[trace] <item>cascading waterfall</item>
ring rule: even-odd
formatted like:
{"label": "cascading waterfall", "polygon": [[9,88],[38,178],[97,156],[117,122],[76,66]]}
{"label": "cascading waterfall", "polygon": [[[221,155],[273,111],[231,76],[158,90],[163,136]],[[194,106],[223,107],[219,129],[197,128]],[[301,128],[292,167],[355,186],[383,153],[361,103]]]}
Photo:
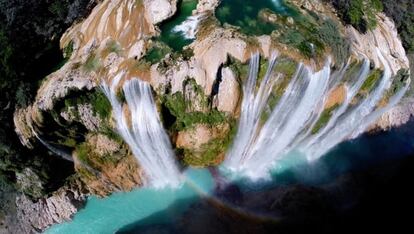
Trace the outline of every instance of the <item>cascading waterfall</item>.
{"label": "cascading waterfall", "polygon": [[158,188],[168,186],[174,187],[180,185],[180,173],[174,158],[174,152],[168,137],[161,123],[153,98],[151,88],[149,84],[139,79],[133,79],[125,81],[123,85],[123,90],[128,108],[129,106],[130,115],[125,111],[117,96],[117,87],[124,75],[122,71],[112,79],[111,87],[103,81],[102,87],[112,106],[118,132],[130,147],[133,153],[143,170],[145,175],[144,182],[145,185]]}
{"label": "cascading waterfall", "polygon": [[199,22],[204,18],[205,18],[205,15],[201,14],[199,15],[189,16],[185,21],[180,24],[176,26],[172,29],[173,32],[180,33],[187,39],[195,39],[198,29]]}
{"label": "cascading waterfall", "polygon": [[[344,140],[351,138],[354,131],[358,129],[360,134],[364,130],[376,120],[371,118],[372,114],[377,113],[379,118],[378,112],[373,112],[390,86],[392,81],[392,73],[387,61],[383,56],[379,49],[377,49],[377,53],[384,67],[384,73],[378,86],[369,94],[367,98],[360,102],[357,107],[351,108],[351,110],[342,114],[340,119],[336,119],[331,125],[327,126],[322,130],[324,133],[312,142],[304,145],[302,151],[306,153],[309,160],[314,160],[326,153],[333,147]],[[379,111],[381,114],[385,112],[384,110]],[[400,96],[398,92],[394,97]],[[368,73],[362,75],[368,76]],[[372,121],[368,121],[369,118]]]}
{"label": "cascading waterfall", "polygon": [[[252,55],[250,62],[250,71],[247,82],[243,88],[244,94],[238,131],[232,147],[229,151],[223,164],[225,168],[248,177],[253,180],[270,177],[270,171],[281,160],[288,156],[292,150],[302,153],[310,161],[320,157],[342,141],[358,136],[380,116],[401,100],[408,88],[409,82],[393,96],[385,107],[376,109],[378,104],[392,83],[392,76],[390,67],[378,48],[378,54],[384,67],[384,73],[379,83],[367,97],[355,106],[352,102],[368,77],[370,64],[366,58],[363,63],[357,76],[349,81],[343,80],[347,66],[335,73],[331,73],[331,63],[329,59],[319,72],[314,72],[303,64],[299,65],[296,72],[278,103],[263,126],[259,126],[260,118],[274,84],[281,77],[276,75],[272,72],[277,56],[272,57],[266,74],[261,82],[257,93],[255,93],[256,82],[259,64],[259,54]],[[332,114],[326,125],[316,133],[312,134],[312,130],[323,112],[328,92],[344,84],[346,92],[345,100]]]}
{"label": "cascading waterfall", "polygon": [[51,144],[44,140],[33,130],[33,132],[36,138],[48,149],[53,153],[62,158],[68,161],[72,162],[74,161],[71,154],[68,153],[53,146]]}
{"label": "cascading waterfall", "polygon": [[[276,54],[273,55],[269,64],[269,68],[265,77],[262,82],[257,96],[254,95],[254,91],[256,84],[256,78],[258,74],[259,60],[259,54],[254,54],[250,61],[250,72],[246,84],[243,88],[243,98],[239,126],[244,128],[236,133],[233,147],[229,151],[224,164],[229,166],[232,165],[236,165],[241,166],[246,159],[250,154],[251,149],[255,139],[255,133],[258,127],[260,119],[260,115],[266,105],[264,105],[269,95],[274,83],[274,80],[271,84],[267,84],[272,81],[270,78],[271,74],[270,72],[274,67],[276,60]],[[232,169],[235,167],[230,167],[228,168]]]}

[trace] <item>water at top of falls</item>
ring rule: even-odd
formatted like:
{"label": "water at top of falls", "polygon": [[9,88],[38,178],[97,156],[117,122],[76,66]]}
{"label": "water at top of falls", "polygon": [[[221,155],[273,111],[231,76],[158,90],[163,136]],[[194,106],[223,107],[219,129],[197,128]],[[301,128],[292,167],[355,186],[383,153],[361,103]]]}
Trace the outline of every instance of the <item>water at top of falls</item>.
{"label": "water at top of falls", "polygon": [[[124,82],[123,89],[127,105],[130,111],[130,115],[123,111],[122,104],[117,100],[116,90],[118,85],[124,74],[121,72],[114,78],[110,87],[104,82],[102,85],[104,91],[111,103],[117,127],[117,131],[129,146],[144,172],[144,184],[154,187],[175,186],[179,186],[181,178],[179,170],[175,160],[175,155],[168,137],[161,123],[152,95],[152,91],[149,84],[139,79],[132,79]],[[127,121],[130,120],[131,124]]]}
{"label": "water at top of falls", "polygon": [[[345,69],[331,75],[330,61],[326,63],[322,70],[315,72],[303,65],[298,66],[297,71],[278,103],[263,126],[259,125],[256,117],[261,115],[263,110],[262,103],[267,101],[269,95],[262,95],[261,91],[254,92],[256,84],[258,64],[258,54],[253,55],[250,62],[250,73],[246,84],[243,89],[244,93],[238,131],[233,144],[226,157],[223,167],[228,170],[240,173],[242,177],[247,177],[253,180],[268,178],[271,170],[275,168],[280,161],[285,161],[289,154],[293,150],[310,160],[314,160],[322,156],[338,144],[361,133],[388,109],[397,104],[406,92],[408,85],[403,88],[391,99],[386,107],[374,110],[391,84],[391,71],[387,61],[378,48],[377,53],[384,67],[384,73],[376,88],[363,100],[356,106],[351,108],[351,103],[362,87],[369,74],[369,60],[364,61],[359,72],[355,78],[344,84],[347,92],[344,102],[335,110],[325,126],[315,134],[311,134],[311,130],[315,125],[317,120],[321,117],[329,91],[344,83]],[[271,72],[267,72],[259,87],[263,86],[269,81]]]}
{"label": "water at top of falls", "polygon": [[181,33],[184,37],[185,38],[191,40],[189,39],[194,39],[196,38],[196,34],[198,30],[198,26],[200,21],[201,21],[204,16],[202,15],[194,15],[196,16],[191,16],[189,17],[184,21],[180,24],[176,26],[172,29],[172,33],[173,32]]}

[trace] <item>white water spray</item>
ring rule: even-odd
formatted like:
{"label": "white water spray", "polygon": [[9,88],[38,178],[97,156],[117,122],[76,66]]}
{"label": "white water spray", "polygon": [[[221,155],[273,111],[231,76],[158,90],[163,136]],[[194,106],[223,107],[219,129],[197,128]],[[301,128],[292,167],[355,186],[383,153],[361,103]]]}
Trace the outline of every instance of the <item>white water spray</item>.
{"label": "white water spray", "polygon": [[243,163],[249,155],[254,143],[257,129],[259,125],[261,114],[272,89],[274,83],[271,79],[271,73],[276,61],[276,55],[274,54],[271,59],[267,73],[261,84],[257,95],[254,94],[258,72],[259,62],[259,54],[254,54],[250,61],[250,71],[247,82],[243,88],[244,97],[243,96],[239,126],[243,128],[243,130],[237,132],[233,145],[226,158],[224,164],[230,168],[237,171],[239,166],[243,164]]}
{"label": "white water spray", "polygon": [[[408,88],[408,84],[392,97],[386,107],[375,110],[378,104],[391,84],[391,69],[378,48],[377,52],[384,67],[384,74],[375,89],[363,100],[355,106],[351,104],[369,75],[369,60],[364,60],[358,75],[349,82],[342,81],[347,67],[335,74],[331,74],[330,60],[326,63],[322,70],[315,72],[303,65],[299,65],[296,73],[292,79],[280,100],[263,126],[259,126],[259,120],[274,84],[271,77],[277,77],[272,73],[273,65],[271,65],[261,83],[257,93],[254,92],[258,73],[259,58],[258,54],[253,55],[250,62],[250,73],[245,86],[238,132],[232,147],[228,153],[223,167],[254,180],[270,177],[270,169],[275,167],[279,161],[285,159],[292,150],[301,152],[310,160],[314,160],[322,156],[336,145],[343,141],[359,135],[386,111],[399,102]],[[344,101],[332,115],[326,125],[315,134],[311,134],[313,128],[323,112],[327,96],[330,90],[342,84],[344,84],[347,93]],[[270,60],[270,64],[274,63],[275,57]]]}
{"label": "white water spray", "polygon": [[138,79],[129,80],[124,82],[123,90],[130,113],[130,116],[123,109],[122,105],[118,100],[116,93],[117,87],[124,74],[121,72],[114,78],[110,87],[105,82],[101,85],[113,108],[113,112],[117,127],[118,132],[129,146],[144,172],[145,176],[144,184],[150,186],[158,188],[168,186],[174,187],[180,185],[180,173],[174,158],[174,152],[168,137],[162,125],[152,96],[152,92],[149,84]]}
{"label": "white water spray", "polygon": [[187,39],[195,39],[198,31],[198,28],[199,22],[206,16],[202,15],[195,15],[189,17],[184,21],[180,24],[176,26],[172,29],[172,32],[179,33],[180,33]]}
{"label": "white water spray", "polygon": [[[384,73],[377,87],[369,94],[367,98],[361,101],[359,105],[344,113],[329,126],[326,126],[324,130],[321,130],[325,133],[316,141],[313,141],[312,144],[308,144],[301,149],[305,153],[307,154],[308,160],[316,160],[339,143],[352,137],[352,133],[358,129],[363,129],[359,132],[362,132],[377,119],[371,119],[371,121],[367,121],[367,117],[372,113],[380,101],[391,84],[392,73],[387,61],[382,55],[382,54],[377,48],[377,53],[384,67]],[[382,110],[381,114],[385,112]],[[330,129],[326,128],[330,126]]]}

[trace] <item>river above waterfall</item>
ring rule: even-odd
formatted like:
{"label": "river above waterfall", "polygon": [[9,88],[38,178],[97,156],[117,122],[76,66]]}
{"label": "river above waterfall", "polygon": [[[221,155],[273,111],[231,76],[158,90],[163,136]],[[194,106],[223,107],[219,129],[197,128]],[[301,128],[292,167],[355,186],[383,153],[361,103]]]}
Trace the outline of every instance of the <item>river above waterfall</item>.
{"label": "river above waterfall", "polygon": [[241,32],[245,33],[248,35],[253,35],[270,34],[273,30],[277,29],[276,25],[267,21],[265,16],[265,12],[282,16],[296,16],[298,13],[285,4],[283,0],[264,0],[260,1],[250,0],[223,0],[218,8],[215,15],[222,24],[226,23],[240,28]]}
{"label": "river above waterfall", "polygon": [[180,51],[185,46],[191,43],[193,39],[185,37],[182,32],[174,30],[177,26],[182,24],[186,19],[192,15],[192,11],[197,7],[197,1],[193,0],[184,0],[179,2],[177,9],[177,13],[171,18],[161,24],[160,27],[161,32],[160,39],[162,41],[176,51]]}
{"label": "river above waterfall", "polygon": [[[414,153],[414,133],[413,122],[400,128],[372,135],[366,134],[354,140],[340,144],[319,160],[311,164],[306,163],[303,157],[292,157],[274,170],[272,180],[254,184],[243,181],[232,182],[223,176],[215,169],[188,169],[185,173],[186,182],[178,189],[151,189],[147,188],[137,189],[131,192],[117,193],[103,199],[93,197],[89,198],[86,207],[76,214],[73,221],[53,226],[45,233],[113,233],[118,231],[122,233],[191,233],[191,227],[205,225],[212,219],[219,219],[222,215],[226,217],[230,212],[243,213],[243,218],[237,219],[241,223],[249,215],[249,225],[260,221],[264,216],[271,220],[279,218],[283,213],[271,212],[274,207],[268,207],[270,197],[277,202],[279,197],[286,197],[286,191],[294,191],[303,189],[312,199],[314,195],[319,198],[318,192],[335,190],[336,196],[342,199],[334,202],[335,206],[353,205],[350,197],[357,196],[354,192],[356,184],[350,185],[347,181],[361,173],[386,165],[394,165],[395,162],[408,157]],[[189,215],[195,219],[191,225],[187,219]],[[234,222],[225,218],[219,223]],[[305,200],[311,206],[316,201],[310,200]],[[386,169],[383,174],[388,175]],[[300,199],[293,196],[293,200]]]}

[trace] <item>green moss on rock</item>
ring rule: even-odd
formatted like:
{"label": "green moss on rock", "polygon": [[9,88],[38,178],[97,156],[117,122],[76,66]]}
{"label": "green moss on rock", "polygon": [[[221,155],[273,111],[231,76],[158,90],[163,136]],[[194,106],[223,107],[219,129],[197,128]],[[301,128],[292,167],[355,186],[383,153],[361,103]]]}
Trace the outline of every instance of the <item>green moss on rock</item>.
{"label": "green moss on rock", "polygon": [[331,119],[332,115],[334,112],[339,106],[338,104],[335,105],[329,108],[324,110],[321,115],[319,119],[312,130],[312,132],[310,133],[314,134],[318,133],[322,128],[326,126],[326,125],[329,121]]}

